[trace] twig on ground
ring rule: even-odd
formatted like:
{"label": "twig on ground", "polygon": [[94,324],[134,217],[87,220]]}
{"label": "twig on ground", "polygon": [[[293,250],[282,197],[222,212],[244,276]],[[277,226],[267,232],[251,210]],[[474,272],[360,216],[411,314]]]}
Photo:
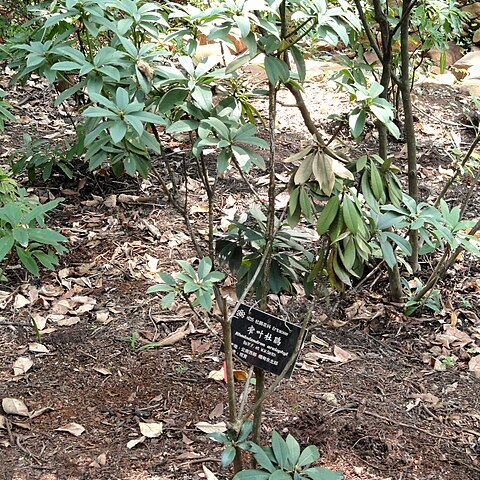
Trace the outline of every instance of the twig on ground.
{"label": "twig on ground", "polygon": [[433,437],[435,438],[447,440],[453,440],[458,437],[446,436],[440,435],[421,428],[411,424],[409,424],[392,419],[367,410],[360,413],[373,417],[387,422],[393,424],[406,428],[412,429]]}
{"label": "twig on ground", "polygon": [[460,127],[458,128],[471,129],[475,129],[475,127],[470,125],[462,124],[455,122],[448,121],[441,118],[432,113],[427,112],[419,107],[413,103],[413,107],[421,113],[429,117],[429,118],[434,119],[438,122],[446,125]]}

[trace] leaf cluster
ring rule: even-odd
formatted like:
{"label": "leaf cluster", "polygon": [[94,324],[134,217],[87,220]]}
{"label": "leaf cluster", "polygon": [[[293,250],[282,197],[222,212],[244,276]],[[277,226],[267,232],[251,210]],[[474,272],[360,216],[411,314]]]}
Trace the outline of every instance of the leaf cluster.
{"label": "leaf cluster", "polygon": [[196,271],[188,262],[181,260],[177,260],[177,262],[183,270],[172,275],[164,272],[159,272],[159,276],[163,282],[152,286],[148,288],[147,293],[152,293],[161,292],[165,294],[162,300],[162,308],[167,308],[171,306],[178,295],[188,298],[193,295],[192,307],[200,306],[207,311],[212,310],[212,298],[214,294],[214,284],[224,279],[224,273],[217,271],[212,271],[212,261],[208,256],[200,260]]}

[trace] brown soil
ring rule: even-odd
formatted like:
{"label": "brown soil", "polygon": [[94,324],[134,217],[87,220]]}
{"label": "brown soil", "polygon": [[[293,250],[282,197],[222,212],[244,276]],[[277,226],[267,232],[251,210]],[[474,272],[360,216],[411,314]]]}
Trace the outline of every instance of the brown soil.
{"label": "brown soil", "polygon": [[[223,480],[232,476],[219,467],[220,448],[194,426],[199,421],[219,422],[225,419],[226,385],[208,378],[209,371],[221,369],[220,343],[201,322],[180,304],[167,313],[161,310],[158,298],[145,293],[153,278],[149,259],[157,259],[154,267],[164,270],[176,269],[174,260],[194,258],[181,218],[168,205],[156,184],[88,174],[86,185],[57,178],[47,187],[39,183],[34,191],[41,196],[63,194],[67,198],[51,221],[69,237],[71,252],[63,258],[60,272],[43,274],[40,281],[28,281],[20,270],[10,271],[11,282],[1,288],[6,294],[0,319],[0,398],[11,397],[23,400],[31,411],[49,409],[32,420],[10,417],[11,431],[0,430],[0,479],[83,480],[119,480],[204,479],[203,464]],[[266,403],[264,437],[273,429],[294,434],[303,445],[317,444],[322,453],[321,464],[344,472],[346,480],[479,480],[480,382],[467,368],[472,349],[479,341],[479,264],[468,256],[459,261],[443,284],[443,310],[434,314],[425,310],[419,318],[407,318],[386,301],[385,278],[373,276],[362,290],[340,294],[332,293],[316,316],[295,373]],[[461,135],[463,149],[471,138],[470,130],[442,123],[442,119],[464,125],[466,100],[455,92],[439,88],[419,91],[416,101],[425,113],[418,113],[419,147],[423,194],[434,197],[447,177],[439,175],[438,167],[448,168],[450,161],[444,152],[452,148],[449,131]],[[19,125],[11,125],[3,136],[6,156],[19,142],[25,129],[44,133],[62,132],[67,120],[59,119],[45,100],[43,87],[32,85],[28,91],[29,99],[15,110],[28,109],[28,117]],[[49,353],[28,353],[28,344],[37,340],[31,328],[18,325],[28,323],[30,313],[47,316],[62,298],[68,300],[76,294],[94,301],[94,308],[78,314],[79,322],[69,326],[56,325],[53,317],[46,325],[52,330],[41,337]],[[306,87],[315,120],[329,130],[327,114],[347,110],[346,98],[322,82],[312,82]],[[297,151],[306,135],[300,128],[301,120],[294,107],[280,107],[278,122],[278,159]],[[225,178],[222,191],[225,206],[232,195],[239,211],[252,203],[245,185]],[[136,347],[159,340],[190,321],[196,330],[175,345],[138,351]],[[129,450],[126,443],[139,437],[139,421],[163,422],[163,434]],[[457,326],[472,342],[441,344],[439,335],[455,318]],[[347,362],[335,363],[319,359],[318,354],[331,354],[334,345],[355,355]],[[19,356],[30,357],[35,363],[25,376],[13,377],[12,365]],[[290,299],[284,310],[297,322],[306,309],[303,299]],[[84,426],[85,432],[78,437],[55,429],[73,421]],[[120,203],[119,194],[151,197],[151,202]],[[26,307],[14,309],[14,300],[19,293],[31,301]],[[194,229],[205,227],[205,214],[193,213]],[[192,187],[191,205],[200,205],[206,200]],[[397,143],[395,157],[402,166],[405,155],[402,143]],[[469,211],[469,216],[479,216],[478,200]],[[439,121],[429,115],[429,110],[443,112]],[[439,371],[436,359],[450,358]],[[12,93],[18,103],[25,94],[19,90]],[[452,197],[461,196],[466,187],[460,185]],[[373,132],[366,145],[375,143]],[[292,103],[286,94],[282,102]],[[364,147],[352,147],[357,154]],[[44,117],[33,114],[41,109]]]}

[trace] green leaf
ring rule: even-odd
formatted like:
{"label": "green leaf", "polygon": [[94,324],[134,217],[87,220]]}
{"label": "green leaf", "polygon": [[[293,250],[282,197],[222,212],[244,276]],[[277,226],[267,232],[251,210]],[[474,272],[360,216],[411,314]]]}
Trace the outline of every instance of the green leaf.
{"label": "green leaf", "polygon": [[374,162],[372,160],[370,163],[370,182],[373,193],[377,200],[380,200],[384,192],[383,189],[383,184],[381,176]]}
{"label": "green leaf", "polygon": [[301,472],[309,477],[313,480],[341,480],[345,477],[342,473],[333,471],[325,468],[319,467],[313,467],[315,468],[310,468],[302,471],[304,472]]}
{"label": "green leaf", "polygon": [[380,106],[376,106],[375,104],[371,104],[370,107],[371,112],[377,117],[377,119],[385,125],[387,125],[387,123],[391,122],[392,115],[392,111],[384,107]]}
{"label": "green leaf", "polygon": [[236,449],[232,446],[228,446],[230,447],[225,448],[222,453],[221,456],[221,466],[225,468],[226,467],[232,463],[234,459],[236,454]]}
{"label": "green leaf", "polygon": [[213,105],[212,100],[212,92],[210,88],[202,85],[197,85],[191,93],[191,96],[198,106],[199,107],[204,110],[210,111]]}
{"label": "green leaf", "polygon": [[217,432],[213,432],[209,434],[207,434],[207,438],[209,438],[213,440],[227,445],[231,443],[227,436],[223,433]]}
{"label": "green leaf", "polygon": [[319,235],[325,234],[329,229],[336,217],[339,209],[340,204],[339,200],[340,199],[336,196],[330,198],[321,213],[317,222],[317,231]]}
{"label": "green leaf", "polygon": [[256,444],[252,443],[250,451],[252,451],[257,462],[261,467],[267,470],[272,474],[276,469],[262,447],[261,447]]}
{"label": "green leaf", "polygon": [[184,101],[188,94],[188,90],[181,88],[173,88],[165,93],[163,97],[158,101],[157,106],[159,112],[164,113],[168,112],[173,109],[176,105],[180,105]]}
{"label": "green leaf", "polygon": [[264,63],[266,72],[269,80],[271,84],[276,85],[280,82],[286,83],[289,79],[290,73],[289,69],[286,63],[276,57],[270,55],[266,55]]}
{"label": "green leaf", "polygon": [[316,461],[320,456],[317,446],[311,445],[307,447],[306,447],[301,454],[298,461],[298,465],[303,467]]}
{"label": "green leaf", "polygon": [[163,282],[168,285],[172,287],[175,287],[176,283],[174,278],[169,274],[164,272],[160,272],[159,275]]}
{"label": "green leaf", "polygon": [[11,233],[0,238],[0,262],[9,253],[13,246],[15,242],[15,241]]}
{"label": "green leaf", "polygon": [[16,245],[16,251],[19,258],[21,262],[30,273],[35,276],[39,276],[39,269],[37,264],[31,254],[26,250]]}
{"label": "green leaf", "polygon": [[397,140],[400,136],[400,131],[396,124],[392,121],[389,122],[385,124],[385,125],[392,136],[394,136]]}
{"label": "green leaf", "polygon": [[214,271],[215,272],[210,272],[204,279],[214,283],[217,282],[222,281],[225,277],[225,276],[222,272]]}
{"label": "green leaf", "polygon": [[206,311],[210,311],[212,307],[212,294],[213,292],[200,289],[197,293],[197,299],[199,303]]}
{"label": "green leaf", "polygon": [[17,243],[19,243],[22,247],[26,247],[28,244],[29,240],[29,236],[28,229],[23,227],[24,226],[20,226],[18,227],[17,227],[12,230],[13,236],[13,237]]}
{"label": "green leaf", "polygon": [[403,252],[407,255],[411,255],[412,253],[412,249],[411,245],[408,240],[395,233],[391,232],[385,232],[384,235],[389,238],[398,245]]}
{"label": "green leaf", "polygon": [[233,480],[268,480],[270,475],[270,474],[263,472],[265,471],[257,470],[243,470],[238,473],[234,476]]}
{"label": "green leaf", "polygon": [[391,246],[390,242],[383,237],[383,241],[381,237],[380,245],[382,252],[383,258],[387,264],[391,269],[395,266],[397,262],[392,245]]}
{"label": "green leaf", "polygon": [[300,82],[304,82],[305,81],[306,73],[306,69],[304,56],[303,54],[298,47],[294,46],[293,45],[290,49],[291,53],[296,65],[299,78]]}
{"label": "green leaf", "polygon": [[195,271],[189,262],[182,260],[177,260],[177,262],[183,269],[192,279],[196,278],[196,274]]}
{"label": "green leaf", "polygon": [[366,118],[365,111],[358,108],[355,108],[349,117],[349,124],[352,134],[354,138],[358,138],[361,134],[365,126]]}
{"label": "green leaf", "polygon": [[234,15],[233,18],[239,29],[242,37],[246,37],[250,32],[251,27],[249,18],[245,16],[240,16]]}
{"label": "green leaf", "polygon": [[63,242],[67,242],[67,238],[58,232],[50,229],[44,228],[29,228],[29,236],[32,241],[34,241],[49,245],[56,245]]}
{"label": "green leaf", "polygon": [[161,306],[164,310],[165,309],[169,308],[172,304],[176,297],[176,292],[172,292],[163,297],[161,304]]}
{"label": "green leaf", "polygon": [[120,143],[123,139],[124,138],[127,131],[127,127],[126,124],[122,121],[117,121],[111,126],[109,130],[111,138],[114,143]]}
{"label": "green leaf", "polygon": [[287,468],[288,456],[288,449],[286,444],[282,437],[276,431],[272,431],[272,448],[276,459],[279,466],[283,468]]}
{"label": "green leaf", "polygon": [[233,72],[250,61],[252,57],[248,54],[247,54],[237,58],[228,64],[226,70],[226,74],[229,74]]}
{"label": "green leaf", "polygon": [[289,434],[286,439],[286,444],[288,448],[288,455],[289,461],[292,465],[296,465],[298,461],[301,452],[299,443],[298,442],[291,434]]}
{"label": "green leaf", "polygon": [[292,480],[292,479],[291,475],[286,472],[282,470],[277,470],[269,476],[269,480]]}
{"label": "green leaf", "polygon": [[186,282],[183,287],[184,291],[184,293],[188,294],[191,293],[196,292],[201,289],[200,285],[192,281],[188,281],[190,282]]}
{"label": "green leaf", "polygon": [[152,286],[151,286],[147,289],[147,293],[164,292],[168,292],[172,291],[173,287],[169,286],[171,285],[163,284],[157,284]]}
{"label": "green leaf", "polygon": [[357,208],[353,201],[346,195],[343,200],[342,211],[344,220],[347,227],[353,234],[357,234],[359,229],[359,225],[362,220]]}
{"label": "green leaf", "polygon": [[312,216],[312,208],[313,210],[312,204],[309,197],[307,193],[303,187],[300,187],[300,198],[299,196],[301,209],[304,214],[306,219],[310,222],[312,222],[313,221]]}
{"label": "green leaf", "polygon": [[200,123],[198,121],[192,120],[180,120],[176,122],[175,122],[166,129],[166,133],[182,133],[192,131],[197,129]]}
{"label": "green leaf", "polygon": [[48,252],[50,253],[46,254],[38,250],[36,250],[32,252],[33,256],[38,259],[39,262],[46,268],[50,270],[54,270],[55,266],[59,263],[58,258],[53,252]]}
{"label": "green leaf", "polygon": [[245,441],[248,436],[250,433],[253,427],[253,421],[249,420],[248,420],[246,421],[245,421],[241,428],[237,441],[239,443]]}
{"label": "green leaf", "polygon": [[199,262],[198,271],[198,275],[199,279],[203,279],[210,273],[212,266],[212,262],[210,258],[211,257],[205,257]]}

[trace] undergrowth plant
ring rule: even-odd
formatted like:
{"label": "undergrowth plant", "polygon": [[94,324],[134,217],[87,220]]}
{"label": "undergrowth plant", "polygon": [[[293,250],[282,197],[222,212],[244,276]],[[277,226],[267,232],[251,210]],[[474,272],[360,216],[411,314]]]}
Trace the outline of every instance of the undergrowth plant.
{"label": "undergrowth plant", "polygon": [[34,276],[39,276],[39,264],[48,269],[53,270],[59,261],[58,256],[68,251],[63,244],[68,240],[61,234],[45,226],[45,215],[53,209],[64,199],[60,198],[41,205],[37,200],[26,197],[24,191],[20,190],[18,197],[6,201],[0,209],[0,281],[7,281],[6,270],[16,259]]}
{"label": "undergrowth plant", "polygon": [[[34,276],[38,276],[40,272],[39,264],[52,271],[59,262],[58,255],[65,253],[67,249],[63,244],[68,240],[63,235],[49,228],[45,224],[46,215],[54,209],[63,199],[61,198],[42,204],[37,199],[28,197],[25,190],[20,188],[17,183],[8,172],[0,169],[0,281],[7,281],[6,271],[8,267],[19,261],[22,266]],[[15,117],[9,112],[10,106],[3,100],[5,93],[0,89],[0,132],[5,128],[5,122],[15,121]]]}

